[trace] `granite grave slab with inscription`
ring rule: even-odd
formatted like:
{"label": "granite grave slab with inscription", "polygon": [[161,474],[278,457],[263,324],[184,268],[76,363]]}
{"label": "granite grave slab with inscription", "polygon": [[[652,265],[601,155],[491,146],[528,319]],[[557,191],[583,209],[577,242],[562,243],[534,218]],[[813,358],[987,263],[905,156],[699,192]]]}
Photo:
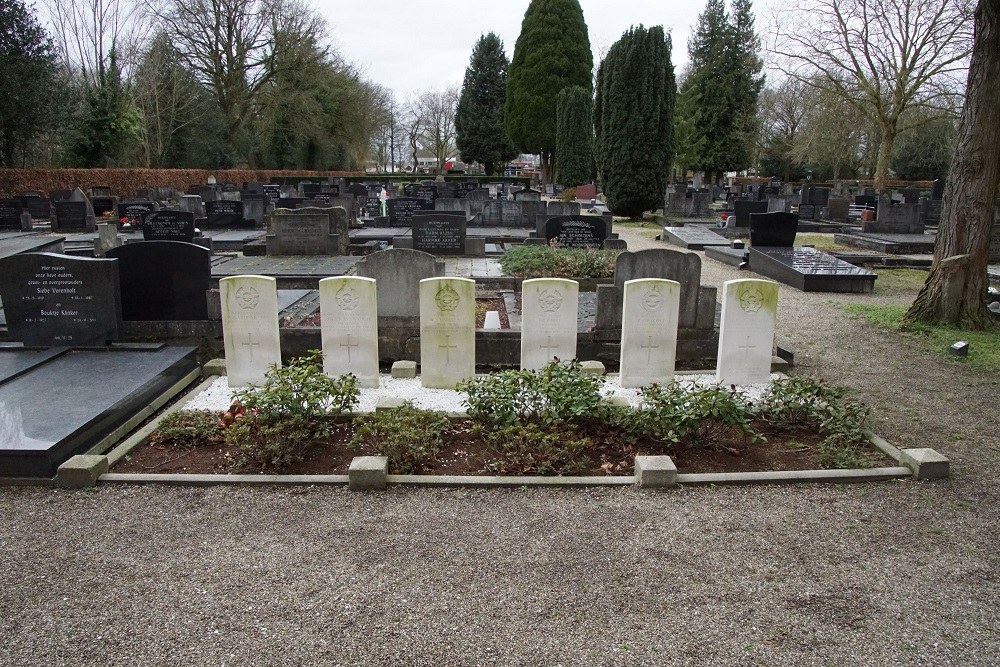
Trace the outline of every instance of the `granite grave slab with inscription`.
{"label": "granite grave slab with inscription", "polygon": [[545,239],[548,244],[564,248],[601,248],[608,237],[607,226],[603,219],[595,216],[556,216],[547,221],[545,227]]}
{"label": "granite grave slab with inscription", "polygon": [[193,239],[195,234],[194,215],[186,211],[156,211],[145,215],[143,219],[142,232],[145,241],[177,241],[190,243]]}
{"label": "granite grave slab with inscription", "polygon": [[682,227],[663,227],[663,240],[671,244],[690,250],[703,250],[707,247],[718,246],[728,246],[730,241],[704,226],[698,225],[690,225]]}

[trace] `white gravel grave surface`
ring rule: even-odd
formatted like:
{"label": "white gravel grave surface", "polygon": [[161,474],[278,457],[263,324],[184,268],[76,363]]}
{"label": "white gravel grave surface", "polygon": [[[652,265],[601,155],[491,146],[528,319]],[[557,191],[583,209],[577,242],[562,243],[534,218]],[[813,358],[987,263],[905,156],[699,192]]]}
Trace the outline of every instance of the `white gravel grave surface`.
{"label": "white gravel grave surface", "polygon": [[[442,389],[427,389],[422,387],[420,378],[394,378],[388,375],[381,375],[379,388],[360,388],[359,403],[354,412],[372,412],[380,399],[390,397],[411,401],[416,407],[453,413],[465,411],[467,393],[458,391]],[[185,405],[183,409],[196,410],[225,411],[232,404],[233,394],[226,377],[220,376],[207,388]],[[635,408],[642,404],[640,389],[620,387],[616,375],[608,375],[601,390],[601,395],[622,397]],[[711,374],[675,375],[678,381],[691,386],[707,386],[715,383],[715,376]],[[758,400],[766,391],[769,385],[758,384],[738,387],[739,391],[753,401]],[[772,373],[772,381],[781,376]]]}

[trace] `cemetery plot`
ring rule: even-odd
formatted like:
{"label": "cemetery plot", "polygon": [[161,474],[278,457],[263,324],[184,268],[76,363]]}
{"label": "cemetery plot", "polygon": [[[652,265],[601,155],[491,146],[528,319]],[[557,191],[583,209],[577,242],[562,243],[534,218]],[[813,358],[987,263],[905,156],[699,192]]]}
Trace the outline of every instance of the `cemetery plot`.
{"label": "cemetery plot", "polygon": [[877,274],[811,248],[801,248],[751,247],[749,251],[750,266],[753,271],[803,291],[822,292],[869,293],[873,290]]}
{"label": "cemetery plot", "polygon": [[889,254],[929,254],[933,253],[936,237],[930,234],[883,234],[856,233],[852,234],[835,234],[834,238],[835,242],[848,246],[872,250]]}
{"label": "cemetery plot", "polygon": [[413,214],[416,210],[421,210],[421,200],[413,198],[395,198],[387,200],[387,213],[390,226],[411,226]]}
{"label": "cemetery plot", "polygon": [[63,348],[40,351],[0,347],[0,433],[0,469],[5,477],[52,477],[58,466],[72,456],[86,451],[198,369],[196,349],[191,347],[144,346],[128,349],[83,350]]}
{"label": "cemetery plot", "polygon": [[663,239],[669,243],[690,250],[704,250],[708,247],[715,246],[728,246],[731,241],[702,226],[692,226],[679,227],[663,227]]}
{"label": "cemetery plot", "polygon": [[211,251],[195,244],[172,241],[150,241],[126,244],[108,251],[106,257],[117,260],[122,296],[122,319],[128,321],[208,320],[207,295],[211,280]]}
{"label": "cemetery plot", "polygon": [[88,203],[84,201],[57,201],[54,205],[55,218],[53,219],[52,226],[53,231],[66,232],[81,232],[90,231],[88,223]]}

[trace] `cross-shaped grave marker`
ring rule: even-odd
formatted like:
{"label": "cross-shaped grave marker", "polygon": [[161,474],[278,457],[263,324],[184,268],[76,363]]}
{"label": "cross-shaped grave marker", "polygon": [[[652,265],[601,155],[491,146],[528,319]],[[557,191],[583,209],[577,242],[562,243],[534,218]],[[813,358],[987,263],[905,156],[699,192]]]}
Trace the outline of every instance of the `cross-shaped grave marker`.
{"label": "cross-shaped grave marker", "polygon": [[249,358],[251,363],[255,362],[254,361],[254,347],[260,345],[260,342],[253,342],[253,333],[248,331],[247,336],[247,342],[242,342],[241,346],[249,348]]}
{"label": "cross-shaped grave marker", "polygon": [[559,345],[553,345],[551,341],[552,336],[548,334],[547,339],[547,345],[541,345],[539,349],[546,349],[549,357],[554,357],[555,355],[551,353],[553,349],[558,349]]}
{"label": "cross-shaped grave marker", "polygon": [[348,364],[352,363],[351,362],[351,348],[359,347],[358,343],[351,344],[351,334],[347,334],[347,343],[341,343],[339,347],[347,347]]}
{"label": "cross-shaped grave marker", "polygon": [[659,345],[652,345],[653,335],[648,335],[648,345],[640,345],[641,349],[647,349],[647,364],[651,364],[651,355],[652,349],[659,349]]}
{"label": "cross-shaped grave marker", "polygon": [[453,344],[449,345],[450,341],[450,335],[445,334],[445,344],[437,346],[440,348],[445,349],[446,357],[446,366],[450,364],[450,349],[454,349],[459,346]]}
{"label": "cross-shaped grave marker", "polygon": [[745,358],[749,356],[751,350],[757,349],[756,345],[750,345],[751,336],[747,336],[746,345],[737,346],[739,350],[744,350],[744,356]]}

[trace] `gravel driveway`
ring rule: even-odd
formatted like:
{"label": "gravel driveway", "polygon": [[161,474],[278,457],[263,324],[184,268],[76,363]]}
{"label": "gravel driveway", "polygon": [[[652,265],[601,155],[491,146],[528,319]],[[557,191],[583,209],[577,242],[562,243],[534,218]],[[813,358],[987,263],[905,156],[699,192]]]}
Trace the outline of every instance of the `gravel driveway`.
{"label": "gravel driveway", "polygon": [[[624,490],[395,490],[370,496],[329,488],[289,490],[104,486],[88,492],[2,488],[0,496],[0,665],[885,665],[999,665],[1000,657],[998,550],[1000,539],[999,379],[917,350],[903,338],[877,332],[835,306],[842,301],[907,302],[914,293],[902,291],[846,296],[804,293],[781,287],[778,343],[795,352],[796,368],[853,387],[872,403],[878,432],[900,446],[931,446],[952,458],[952,480],[932,483],[902,482],[836,486],[702,488],[655,494]],[[746,274],[706,259],[702,282],[713,285]],[[635,230],[622,230],[632,250],[653,244]]]}

